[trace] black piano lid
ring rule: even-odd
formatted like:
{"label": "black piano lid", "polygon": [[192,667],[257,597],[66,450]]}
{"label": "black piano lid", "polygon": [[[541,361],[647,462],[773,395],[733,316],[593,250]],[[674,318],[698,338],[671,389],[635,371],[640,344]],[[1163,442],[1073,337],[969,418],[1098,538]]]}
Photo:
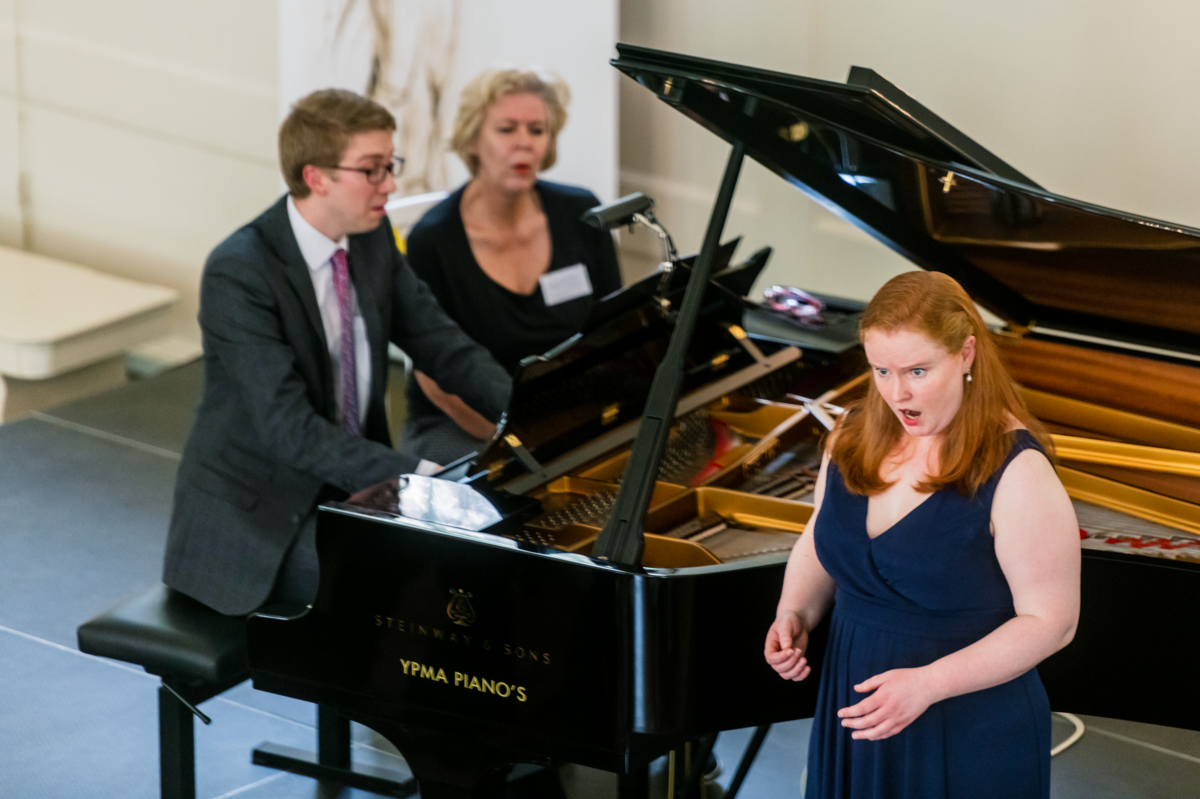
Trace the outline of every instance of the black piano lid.
{"label": "black piano lid", "polygon": [[1045,191],[871,71],[855,67],[846,85],[620,44],[614,65],[681,112],[726,140],[743,142],[749,155],[839,215],[922,268],[944,272],[959,281],[979,304],[1012,324],[1049,338],[1060,337],[1197,362],[1200,354],[1200,231],[1089,204]]}

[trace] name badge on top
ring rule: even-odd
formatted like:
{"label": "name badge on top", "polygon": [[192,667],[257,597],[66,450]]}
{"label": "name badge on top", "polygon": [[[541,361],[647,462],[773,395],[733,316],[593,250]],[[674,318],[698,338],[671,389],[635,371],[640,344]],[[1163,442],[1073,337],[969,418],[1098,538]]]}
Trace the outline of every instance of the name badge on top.
{"label": "name badge on top", "polygon": [[589,274],[585,265],[581,263],[549,272],[542,275],[539,280],[544,300],[547,306],[553,306],[582,297],[590,296],[593,292]]}

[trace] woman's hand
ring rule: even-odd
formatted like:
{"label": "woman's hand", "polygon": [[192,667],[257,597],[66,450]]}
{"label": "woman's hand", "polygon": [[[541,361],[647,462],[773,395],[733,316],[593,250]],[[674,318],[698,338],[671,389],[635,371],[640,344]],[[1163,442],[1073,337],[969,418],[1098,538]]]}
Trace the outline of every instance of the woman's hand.
{"label": "woman's hand", "polygon": [[856,704],[837,711],[843,726],[853,730],[852,739],[881,740],[897,734],[919,717],[930,705],[941,699],[931,682],[929,670],[924,668],[893,669],[874,676],[855,686],[854,690],[860,693],[875,692]]}
{"label": "woman's hand", "polygon": [[811,670],[806,654],[810,631],[818,624],[833,603],[835,583],[822,566],[816,553],[814,535],[823,497],[829,457],[827,452],[823,458],[815,488],[815,504],[804,531],[794,546],[785,570],[784,583],[775,621],[768,630],[764,648],[764,659],[785,680],[799,681],[808,677]]}
{"label": "woman's hand", "polygon": [[794,614],[785,614],[777,618],[768,631],[765,644],[764,655],[767,662],[783,679],[795,681],[804,680],[812,671],[805,656],[808,639],[808,631],[800,617]]}

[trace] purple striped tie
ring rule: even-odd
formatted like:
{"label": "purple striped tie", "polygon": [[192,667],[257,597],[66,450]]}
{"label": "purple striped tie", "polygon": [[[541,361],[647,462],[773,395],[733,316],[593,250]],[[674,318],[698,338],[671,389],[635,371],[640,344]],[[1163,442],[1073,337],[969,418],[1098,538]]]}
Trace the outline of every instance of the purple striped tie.
{"label": "purple striped tie", "polygon": [[346,251],[339,248],[332,257],[334,285],[338,303],[341,332],[341,383],[343,391],[343,405],[344,427],[351,435],[360,435],[354,321],[351,301],[351,289]]}

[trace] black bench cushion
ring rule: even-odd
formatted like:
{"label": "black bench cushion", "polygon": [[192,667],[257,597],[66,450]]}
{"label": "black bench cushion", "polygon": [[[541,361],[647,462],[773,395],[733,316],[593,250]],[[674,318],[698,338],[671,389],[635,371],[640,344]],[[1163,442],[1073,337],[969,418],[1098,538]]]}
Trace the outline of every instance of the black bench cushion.
{"label": "black bench cushion", "polygon": [[159,585],[126,601],[80,626],[77,634],[80,651],[141,666],[153,674],[185,680],[224,683],[240,675],[248,676],[245,635],[245,618],[225,616],[163,584]]}

